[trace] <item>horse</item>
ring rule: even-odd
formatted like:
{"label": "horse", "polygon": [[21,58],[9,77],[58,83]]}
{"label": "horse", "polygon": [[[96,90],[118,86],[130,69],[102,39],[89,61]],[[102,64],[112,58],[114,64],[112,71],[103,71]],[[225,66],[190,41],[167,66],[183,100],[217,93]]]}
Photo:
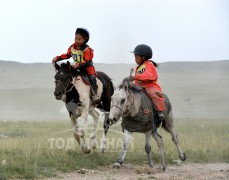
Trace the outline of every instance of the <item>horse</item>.
{"label": "horse", "polygon": [[[97,82],[98,90],[97,94],[98,94],[101,100],[96,103],[92,103],[91,97],[93,92],[92,91],[89,83],[82,74],[82,73],[73,68],[67,60],[67,63],[63,63],[60,65],[54,62],[54,67],[56,71],[55,77],[55,88],[54,95],[56,99],[64,101],[70,117],[74,132],[74,136],[77,141],[85,154],[91,153],[91,149],[96,149],[96,138],[99,121],[100,112],[96,109],[99,109],[103,112],[109,112],[110,108],[111,97],[114,92],[114,87],[110,77],[103,72],[97,72],[97,76],[96,80]],[[85,133],[87,125],[88,115],[90,114],[94,120],[93,129],[90,138],[90,145],[86,142],[85,137]],[[108,119],[108,113],[105,113],[105,119]],[[101,145],[102,152],[103,150],[104,152],[105,146]],[[102,138],[105,138],[104,134]],[[105,142],[105,140],[102,141]]]}
{"label": "horse", "polygon": [[144,88],[131,84],[127,77],[120,86],[115,91],[111,98],[111,105],[109,117],[109,121],[110,125],[115,124],[122,116],[122,121],[121,125],[124,133],[124,142],[122,151],[119,159],[115,164],[114,162],[114,167],[120,167],[124,160],[130,141],[132,133],[135,132],[145,133],[146,142],[145,146],[145,150],[147,154],[148,161],[148,165],[153,168],[153,163],[151,159],[151,151],[150,140],[152,135],[156,142],[160,150],[161,164],[163,171],[166,167],[164,157],[164,147],[163,142],[161,136],[157,133],[157,129],[161,125],[163,129],[170,133],[172,137],[172,140],[175,144],[181,160],[184,161],[186,160],[186,156],[183,152],[179,146],[178,138],[173,125],[173,120],[172,107],[168,97],[164,93],[165,109],[163,112],[165,116],[165,120],[159,123],[155,123],[156,113],[153,107],[151,99],[148,96]]}

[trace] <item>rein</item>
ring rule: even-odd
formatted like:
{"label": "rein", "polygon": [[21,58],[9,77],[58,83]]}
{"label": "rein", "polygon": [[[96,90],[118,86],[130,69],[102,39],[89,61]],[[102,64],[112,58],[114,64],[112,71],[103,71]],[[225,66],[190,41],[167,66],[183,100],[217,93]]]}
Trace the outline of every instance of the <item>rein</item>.
{"label": "rein", "polygon": [[[63,83],[61,82],[63,81],[57,80],[56,81],[56,82],[60,82],[61,86],[62,85],[64,89],[64,93],[66,96],[66,93],[71,91],[73,89],[74,85],[69,79],[67,86],[65,87]],[[68,88],[71,83],[72,85],[67,91],[67,87]]]}

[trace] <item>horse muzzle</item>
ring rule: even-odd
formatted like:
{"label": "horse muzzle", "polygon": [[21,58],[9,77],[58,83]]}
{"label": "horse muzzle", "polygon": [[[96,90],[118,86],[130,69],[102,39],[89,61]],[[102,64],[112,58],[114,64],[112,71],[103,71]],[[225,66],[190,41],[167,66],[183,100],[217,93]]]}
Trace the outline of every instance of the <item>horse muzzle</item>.
{"label": "horse muzzle", "polygon": [[56,92],[55,90],[54,95],[56,99],[57,100],[61,100],[62,99],[62,95],[64,95],[60,92]]}
{"label": "horse muzzle", "polygon": [[109,126],[110,126],[117,123],[118,122],[118,118],[114,118],[116,117],[112,118],[109,118],[109,122],[110,122]]}

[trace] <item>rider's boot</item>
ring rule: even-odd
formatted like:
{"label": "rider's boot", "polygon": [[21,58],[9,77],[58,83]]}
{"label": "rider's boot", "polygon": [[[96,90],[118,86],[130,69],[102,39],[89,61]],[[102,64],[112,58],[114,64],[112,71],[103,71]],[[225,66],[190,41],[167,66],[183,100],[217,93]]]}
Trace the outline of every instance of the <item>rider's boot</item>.
{"label": "rider's boot", "polygon": [[100,98],[97,94],[97,88],[96,79],[95,75],[90,75],[89,79],[90,81],[93,92],[92,100],[93,104],[94,104],[100,100]]}

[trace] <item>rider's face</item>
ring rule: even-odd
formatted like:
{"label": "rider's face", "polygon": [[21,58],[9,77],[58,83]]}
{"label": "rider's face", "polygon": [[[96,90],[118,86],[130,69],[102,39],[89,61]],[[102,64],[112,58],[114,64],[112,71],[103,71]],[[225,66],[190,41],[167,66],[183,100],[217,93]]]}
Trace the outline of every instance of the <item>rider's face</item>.
{"label": "rider's face", "polygon": [[75,37],[75,42],[77,46],[81,46],[85,41],[84,37],[79,34],[76,34]]}
{"label": "rider's face", "polygon": [[135,62],[139,65],[141,65],[143,61],[143,57],[137,54],[134,54],[135,58]]}

